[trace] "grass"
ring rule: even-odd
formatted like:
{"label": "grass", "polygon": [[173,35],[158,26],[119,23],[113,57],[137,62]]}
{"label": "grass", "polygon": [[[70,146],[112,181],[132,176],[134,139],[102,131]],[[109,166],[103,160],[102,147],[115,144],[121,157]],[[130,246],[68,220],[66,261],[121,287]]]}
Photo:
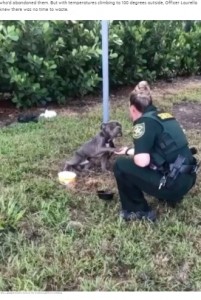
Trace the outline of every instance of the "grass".
{"label": "grass", "polygon": [[[0,290],[13,291],[44,291],[57,290],[68,291],[72,290],[83,291],[169,291],[190,290],[197,291],[201,289],[201,204],[200,200],[201,192],[201,186],[198,179],[197,184],[185,198],[184,202],[175,210],[166,207],[159,204],[152,198],[147,198],[156,209],[159,215],[157,224],[151,224],[147,222],[135,222],[128,224],[119,220],[118,214],[120,209],[117,195],[112,203],[107,204],[99,200],[94,193],[96,187],[102,188],[109,187],[116,190],[116,186],[112,174],[93,174],[86,178],[81,178],[79,187],[77,191],[67,190],[57,182],[57,174],[63,165],[64,161],[80,144],[88,139],[98,131],[101,121],[101,109],[97,105],[90,112],[79,115],[60,116],[50,121],[42,121],[37,124],[21,124],[8,128],[2,128],[0,138],[0,184],[1,188],[0,201]],[[157,103],[172,110],[172,103],[177,102],[185,98],[198,101],[201,97],[201,89],[188,88],[184,90],[178,90],[171,96],[157,97]],[[132,126],[126,117],[127,111],[127,104],[126,99],[112,105],[112,119],[118,119],[124,126],[124,143],[132,143],[131,136]],[[187,134],[192,144],[201,149],[200,136],[191,129]]]}

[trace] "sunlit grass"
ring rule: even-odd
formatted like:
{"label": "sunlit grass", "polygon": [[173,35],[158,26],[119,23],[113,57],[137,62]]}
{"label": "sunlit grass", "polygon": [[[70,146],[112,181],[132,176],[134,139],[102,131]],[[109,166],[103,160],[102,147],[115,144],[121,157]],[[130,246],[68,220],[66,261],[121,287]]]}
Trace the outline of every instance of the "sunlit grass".
{"label": "sunlit grass", "polygon": [[[201,284],[201,188],[199,178],[197,185],[185,198],[179,208],[175,210],[162,206],[152,199],[159,216],[155,225],[144,222],[125,223],[119,220],[119,204],[117,194],[114,201],[108,205],[100,201],[93,192],[86,195],[78,185],[76,193],[60,186],[57,180],[57,172],[61,169],[66,158],[70,156],[75,149],[99,130],[101,119],[101,107],[97,106],[88,113],[81,116],[59,116],[51,121],[42,121],[37,124],[18,124],[9,128],[2,128],[0,138],[0,177],[1,181],[0,210],[0,290],[18,291],[23,290],[75,290],[140,291],[201,290]],[[123,102],[113,102],[111,109],[111,119],[118,119],[123,125],[124,135],[122,144],[132,144],[132,125],[127,117],[127,98]],[[180,102],[184,99],[201,101],[201,88],[189,89],[165,97],[157,98],[156,102],[162,106],[171,110],[173,103]],[[100,178],[100,185],[109,184],[112,189],[117,190],[113,176],[107,173]],[[192,130],[186,132],[192,144],[200,149],[200,136]]]}

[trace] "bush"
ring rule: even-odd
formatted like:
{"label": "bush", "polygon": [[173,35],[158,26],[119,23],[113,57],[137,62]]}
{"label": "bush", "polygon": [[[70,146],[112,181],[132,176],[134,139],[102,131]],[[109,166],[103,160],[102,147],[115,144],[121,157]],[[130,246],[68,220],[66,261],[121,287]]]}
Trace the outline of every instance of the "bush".
{"label": "bush", "polygon": [[[3,43],[3,48],[0,57],[3,64],[2,71],[0,75],[4,83],[13,93],[13,101],[19,106],[28,106],[40,103],[46,103],[55,100],[59,103],[64,102],[67,97],[83,95],[93,90],[97,85],[99,81],[97,63],[94,62],[100,59],[100,50],[98,44],[100,37],[95,36],[97,29],[96,27],[90,28],[90,23],[84,26],[82,22],[36,21],[23,22],[18,21],[16,22],[2,22],[0,30],[1,34],[0,38]],[[12,35],[7,34],[12,28]]]}
{"label": "bush", "polygon": [[[79,97],[98,90],[101,86],[102,69],[101,56],[101,25],[99,21],[0,21],[0,61],[1,67],[0,72],[1,92],[11,92],[13,101],[19,107],[31,106],[55,101],[63,103],[72,97]],[[162,21],[111,21],[109,35],[109,55],[110,81],[111,87],[129,84],[142,79],[152,81],[158,78],[166,78],[181,75],[199,74],[201,67],[201,48],[200,44],[201,32],[200,22]]]}

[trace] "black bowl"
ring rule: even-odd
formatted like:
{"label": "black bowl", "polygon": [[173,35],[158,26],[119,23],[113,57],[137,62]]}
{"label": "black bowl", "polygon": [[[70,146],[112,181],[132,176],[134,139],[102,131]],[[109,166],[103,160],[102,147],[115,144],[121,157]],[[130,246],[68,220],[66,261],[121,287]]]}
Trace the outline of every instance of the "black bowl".
{"label": "black bowl", "polygon": [[35,114],[25,114],[27,115],[20,114],[18,117],[18,122],[23,123],[33,122],[37,123],[38,121],[38,116]]}
{"label": "black bowl", "polygon": [[98,190],[97,193],[98,197],[103,200],[112,200],[114,195],[114,192],[107,191],[103,190]]}

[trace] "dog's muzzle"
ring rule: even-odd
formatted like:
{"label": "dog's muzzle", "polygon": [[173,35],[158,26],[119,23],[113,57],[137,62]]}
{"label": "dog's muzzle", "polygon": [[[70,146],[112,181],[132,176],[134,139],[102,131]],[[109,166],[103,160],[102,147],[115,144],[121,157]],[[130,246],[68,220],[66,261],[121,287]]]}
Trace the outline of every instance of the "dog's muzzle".
{"label": "dog's muzzle", "polygon": [[122,132],[118,132],[116,136],[119,137],[121,137],[123,135]]}

